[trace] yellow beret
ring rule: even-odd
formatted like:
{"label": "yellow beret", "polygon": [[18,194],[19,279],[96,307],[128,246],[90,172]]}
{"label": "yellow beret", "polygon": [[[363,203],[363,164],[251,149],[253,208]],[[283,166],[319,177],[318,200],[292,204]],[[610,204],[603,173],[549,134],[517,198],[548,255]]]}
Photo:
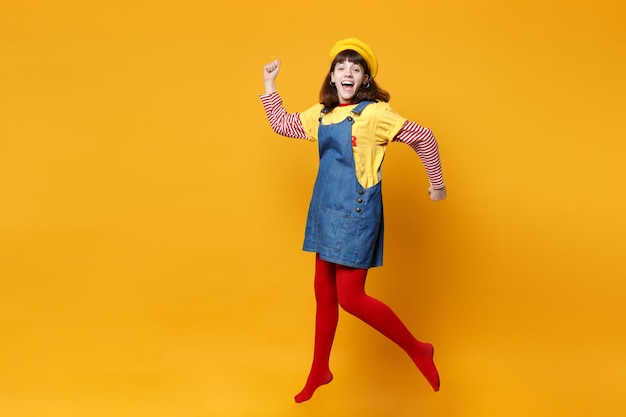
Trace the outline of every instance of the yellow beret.
{"label": "yellow beret", "polygon": [[378,62],[373,50],[368,45],[356,38],[348,38],[339,41],[330,49],[330,57],[331,63],[338,54],[343,51],[348,49],[353,50],[360,54],[366,61],[369,67],[372,78],[376,76],[378,69]]}

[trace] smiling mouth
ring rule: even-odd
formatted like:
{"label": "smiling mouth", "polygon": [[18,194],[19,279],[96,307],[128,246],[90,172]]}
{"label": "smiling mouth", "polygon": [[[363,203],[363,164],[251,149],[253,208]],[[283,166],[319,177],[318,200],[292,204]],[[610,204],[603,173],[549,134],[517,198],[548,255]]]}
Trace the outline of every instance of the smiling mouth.
{"label": "smiling mouth", "polygon": [[349,81],[345,81],[341,83],[342,88],[347,91],[352,91],[354,87],[354,83]]}

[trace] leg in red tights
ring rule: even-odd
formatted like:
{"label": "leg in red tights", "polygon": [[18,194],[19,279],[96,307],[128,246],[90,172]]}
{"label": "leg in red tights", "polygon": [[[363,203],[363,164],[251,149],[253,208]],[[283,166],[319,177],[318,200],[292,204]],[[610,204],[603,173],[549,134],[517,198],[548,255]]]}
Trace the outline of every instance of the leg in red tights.
{"label": "leg in red tights", "polygon": [[316,261],[316,268],[314,285],[316,301],[316,320],[313,364],[305,386],[301,392],[295,396],[295,401],[299,403],[310,399],[319,386],[329,383],[333,378],[329,365],[330,354],[338,321],[338,305],[351,314],[362,320],[401,347],[410,357],[435,390],[439,390],[439,376],[433,360],[434,351],[432,345],[417,341],[393,311],[385,304],[367,295],[364,288],[368,270],[351,268],[323,261],[317,256]]}
{"label": "leg in red tights", "polygon": [[314,353],[311,369],[305,386],[301,392],[295,396],[295,401],[299,403],[310,399],[316,389],[320,386],[329,383],[333,378],[329,365],[330,355],[338,320],[338,305],[336,281],[335,277],[336,265],[320,259],[318,254],[316,261],[314,284],[316,303],[316,317],[315,330]]}
{"label": "leg in red tights", "polygon": [[337,296],[339,304],[344,310],[360,319],[381,333],[399,346],[407,353],[435,391],[439,391],[440,381],[433,359],[434,351],[432,344],[419,342],[410,332],[394,312],[385,304],[365,294],[365,285],[367,270],[346,267],[341,265],[336,265]]}

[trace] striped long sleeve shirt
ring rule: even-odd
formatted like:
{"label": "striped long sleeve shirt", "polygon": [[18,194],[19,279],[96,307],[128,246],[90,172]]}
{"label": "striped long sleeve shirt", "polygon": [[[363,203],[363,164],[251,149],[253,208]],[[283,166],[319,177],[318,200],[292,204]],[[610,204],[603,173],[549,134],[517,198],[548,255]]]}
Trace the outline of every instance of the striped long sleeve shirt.
{"label": "striped long sleeve shirt", "polygon": [[[440,189],[445,186],[443,178],[438,145],[434,135],[431,130],[407,119],[401,126],[393,138],[392,142],[400,142],[409,145],[418,155],[425,169],[431,185],[436,189]],[[260,96],[269,122],[274,132],[283,136],[300,139],[310,139],[302,122],[300,112],[289,113],[285,110],[282,100],[278,92],[267,93]]]}

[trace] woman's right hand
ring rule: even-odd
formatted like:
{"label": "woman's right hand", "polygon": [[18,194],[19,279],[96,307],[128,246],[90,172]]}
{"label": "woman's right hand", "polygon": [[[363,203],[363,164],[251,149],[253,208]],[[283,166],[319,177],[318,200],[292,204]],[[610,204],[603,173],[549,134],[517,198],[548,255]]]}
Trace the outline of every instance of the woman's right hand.
{"label": "woman's right hand", "polygon": [[265,65],[264,66],[263,70],[265,89],[265,93],[270,93],[276,91],[275,80],[280,70],[280,60],[277,59]]}
{"label": "woman's right hand", "polygon": [[265,65],[263,70],[264,72],[264,81],[271,81],[275,80],[277,76],[280,69],[280,60],[275,60]]}

